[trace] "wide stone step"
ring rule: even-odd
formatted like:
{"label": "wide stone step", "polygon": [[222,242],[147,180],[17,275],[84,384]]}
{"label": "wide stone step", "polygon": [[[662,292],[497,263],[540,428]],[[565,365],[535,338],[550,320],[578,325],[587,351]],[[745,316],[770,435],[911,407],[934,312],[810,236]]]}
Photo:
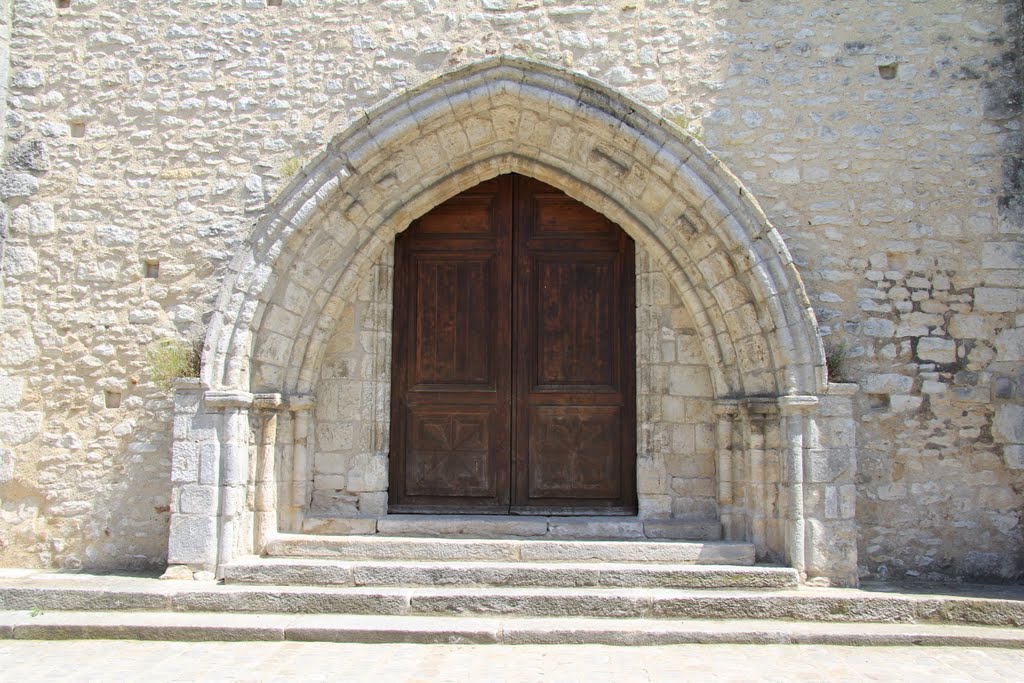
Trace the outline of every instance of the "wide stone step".
{"label": "wide stone step", "polygon": [[430,537],[502,538],[637,540],[652,539],[695,540],[720,540],[723,526],[717,520],[691,521],[667,519],[645,519],[623,516],[584,516],[578,517],[503,515],[447,515],[393,514],[377,517],[339,518],[335,517],[323,518],[309,517],[304,520],[302,530],[307,533],[337,535],[368,535]]}
{"label": "wide stone step", "polygon": [[770,589],[795,588],[799,582],[797,573],[791,568],[586,562],[579,563],[503,562],[412,562],[350,561],[315,559],[250,558],[232,562],[222,569],[225,583],[277,585],[410,586],[616,587],[643,588],[654,587],[703,589],[732,588],[755,588]]}
{"label": "wide stone step", "polygon": [[416,617],[361,615],[307,615],[157,612],[50,612],[0,611],[0,639],[125,639],[191,641],[286,641],[368,643],[531,644],[673,645],[678,644],[811,644],[892,646],[922,645],[1024,648],[1023,629],[939,624],[857,624],[792,622],[769,620],[688,620],[684,622],[644,619]]}
{"label": "wide stone step", "polygon": [[421,616],[594,617],[641,619],[756,619],[838,623],[927,623],[1024,627],[1024,594],[1020,588],[1009,587],[951,595],[817,588],[773,591],[597,588],[423,587],[334,587],[225,585],[196,581],[160,581],[152,578],[101,576],[30,571],[12,576],[9,570],[0,570],[0,610],[38,611],[130,611]]}
{"label": "wide stone step", "polygon": [[267,545],[266,555],[277,557],[328,557],[347,560],[438,561],[553,562],[596,563],[619,562],[680,564],[753,565],[755,558],[753,544],[722,541],[658,541],[642,540],[628,541],[509,539],[410,538],[377,536],[324,536],[295,534],[278,536]]}

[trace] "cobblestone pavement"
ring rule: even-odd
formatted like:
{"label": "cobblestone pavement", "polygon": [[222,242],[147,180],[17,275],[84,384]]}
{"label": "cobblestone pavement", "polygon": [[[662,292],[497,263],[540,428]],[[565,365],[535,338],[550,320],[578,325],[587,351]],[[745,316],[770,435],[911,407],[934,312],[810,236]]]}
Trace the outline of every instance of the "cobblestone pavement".
{"label": "cobblestone pavement", "polygon": [[870,647],[781,645],[761,646],[691,645],[660,647],[445,645],[367,645],[316,643],[203,643],[116,641],[7,641],[0,643],[0,682],[50,681],[240,681],[373,681],[381,683],[456,681],[628,681],[680,681],[697,680],[742,681],[916,681],[1020,681],[1024,675],[1024,652],[1018,650],[929,647]]}

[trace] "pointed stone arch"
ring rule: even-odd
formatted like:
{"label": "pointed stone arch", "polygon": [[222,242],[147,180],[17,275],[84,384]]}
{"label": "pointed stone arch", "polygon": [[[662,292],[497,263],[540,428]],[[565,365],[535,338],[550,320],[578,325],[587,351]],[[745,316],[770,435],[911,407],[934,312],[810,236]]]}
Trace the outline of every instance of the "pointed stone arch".
{"label": "pointed stone arch", "polygon": [[[318,367],[346,296],[393,243],[394,235],[433,206],[486,179],[509,172],[533,176],[613,219],[660,265],[692,316],[720,405],[719,467],[747,473],[748,452],[775,450],[786,474],[765,480],[757,473],[744,486],[720,472],[718,494],[724,523],[732,515],[732,534],[755,542],[762,557],[784,559],[803,571],[807,563],[803,476],[805,451],[815,445],[804,439],[807,417],[793,418],[827,391],[824,355],[812,309],[795,266],[781,238],[749,192],[707,148],[649,110],[599,82],[565,70],[527,60],[498,58],[474,64],[393,96],[365,114],[300,171],[261,219],[229,267],[207,335],[202,372],[208,405],[223,412],[219,443],[220,459],[243,457],[239,411],[261,393],[266,404],[291,397],[295,429],[289,465],[298,473],[307,457],[302,397],[315,394]],[[236,478],[222,483],[221,508],[217,511],[218,561],[253,546],[242,507],[225,488],[245,484]],[[276,528],[257,500],[255,525]],[[756,432],[754,451],[743,436]],[[303,497],[282,487],[284,497]]]}
{"label": "pointed stone arch", "polygon": [[824,357],[813,314],[799,275],[782,239],[748,191],[709,150],[645,108],[597,82],[563,70],[525,60],[496,58],[453,72],[385,101],[332,141],[326,150],[300,172],[258,225],[232,265],[220,295],[207,340],[203,377],[212,387],[249,387],[252,354],[265,330],[293,330],[286,348],[274,347],[281,368],[279,388],[293,393],[307,390],[340,283],[352,282],[409,222],[439,202],[489,177],[510,171],[530,175],[559,188],[619,223],[662,264],[697,321],[705,352],[715,371],[716,392],[721,396],[817,394],[825,387]]}

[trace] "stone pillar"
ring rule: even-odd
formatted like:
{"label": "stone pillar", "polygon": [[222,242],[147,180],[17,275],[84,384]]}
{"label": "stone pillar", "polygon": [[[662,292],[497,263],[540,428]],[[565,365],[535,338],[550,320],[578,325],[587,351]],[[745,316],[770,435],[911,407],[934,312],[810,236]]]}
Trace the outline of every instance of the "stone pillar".
{"label": "stone pillar", "polygon": [[253,407],[258,410],[259,436],[257,443],[254,483],[253,507],[254,511],[253,532],[254,541],[253,550],[254,554],[263,554],[266,544],[278,529],[276,477],[276,452],[278,409],[282,404],[282,396],[276,393],[255,395]]}
{"label": "stone pillar", "polygon": [[806,413],[804,440],[804,467],[805,559],[808,582],[842,586],[858,586],[856,506],[856,465],[857,451],[854,400],[859,387],[855,384],[830,384],[825,394],[821,396],[817,410]]}
{"label": "stone pillar", "polygon": [[218,496],[220,445],[218,434],[219,416],[207,406],[204,397],[207,388],[197,379],[187,378],[174,381],[173,393],[174,411],[171,452],[171,488],[167,578],[212,578],[217,565],[218,549],[217,545],[219,506]]}
{"label": "stone pillar", "polygon": [[289,489],[289,507],[287,517],[288,528],[295,533],[301,531],[303,519],[310,502],[311,490],[311,479],[309,449],[309,444],[312,410],[315,405],[315,399],[309,395],[290,397],[287,408],[292,412],[293,434],[291,449],[291,485]]}
{"label": "stone pillar", "polygon": [[739,406],[736,400],[724,399],[716,402],[714,409],[717,419],[716,431],[717,465],[717,499],[720,519],[725,540],[735,540],[742,537],[742,530],[734,511],[735,501],[734,483],[736,479],[734,468],[738,461],[733,452],[733,424],[738,414]]}
{"label": "stone pillar", "polygon": [[240,554],[252,553],[251,518],[246,503],[246,495],[249,471],[249,425],[248,412],[254,398],[251,393],[239,390],[211,390],[206,393],[205,400],[208,407],[222,410],[220,433],[220,479],[219,483],[220,509],[217,567],[221,566]]}
{"label": "stone pillar", "polygon": [[803,580],[806,576],[804,481],[804,455],[807,414],[817,406],[818,398],[814,396],[783,396],[778,399],[783,425],[783,469],[784,475],[781,484],[785,524],[785,557],[788,564],[798,571]]}
{"label": "stone pillar", "polygon": [[769,438],[769,422],[775,419],[778,409],[774,398],[747,398],[742,401],[747,454],[746,487],[747,499],[745,503],[750,531],[749,539],[754,545],[757,558],[763,561],[777,560],[780,552],[772,544],[774,517],[772,503],[775,497],[775,484],[770,475],[772,468]]}

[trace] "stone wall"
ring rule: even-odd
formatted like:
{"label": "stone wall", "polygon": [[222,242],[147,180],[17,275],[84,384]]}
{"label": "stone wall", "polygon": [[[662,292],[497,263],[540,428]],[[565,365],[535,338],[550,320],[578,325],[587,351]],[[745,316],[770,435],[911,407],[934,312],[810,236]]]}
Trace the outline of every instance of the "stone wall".
{"label": "stone wall", "polygon": [[[847,346],[845,376],[860,383],[856,509],[862,572],[870,576],[1009,580],[1021,576],[1024,498],[1024,308],[1021,192],[1020,3],[1008,0],[719,2],[506,0],[393,0],[386,2],[283,0],[281,9],[259,0],[199,0],[190,3],[77,0],[59,11],[52,0],[13,0],[12,63],[5,162],[0,188],[11,218],[4,250],[0,350],[0,565],[155,566],[165,561],[170,490],[171,398],[152,381],[144,349],[155,339],[201,333],[230,258],[291,174],[376,102],[404,88],[490,55],[511,54],[560,65],[607,82],[702,140],[753,192],[793,253],[827,340]],[[689,443],[686,428],[672,433],[673,444]],[[678,343],[685,324],[666,333]],[[680,409],[666,398],[661,411]]]}

